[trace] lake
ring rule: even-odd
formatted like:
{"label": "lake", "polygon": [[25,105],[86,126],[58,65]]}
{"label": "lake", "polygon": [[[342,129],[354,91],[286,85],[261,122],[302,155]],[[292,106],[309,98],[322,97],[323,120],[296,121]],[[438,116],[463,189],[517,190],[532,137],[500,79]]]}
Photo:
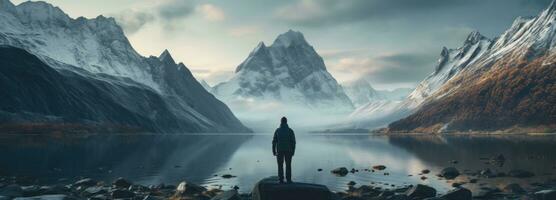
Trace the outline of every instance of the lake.
{"label": "lake", "polygon": [[[147,185],[154,185],[162,183],[175,185],[184,180],[204,185],[208,187],[227,189],[237,185],[241,192],[249,192],[257,181],[263,178],[276,175],[276,161],[271,152],[271,134],[237,135],[106,135],[51,136],[29,135],[24,136],[6,135],[0,136],[0,175],[33,177],[43,183],[73,182],[81,177],[88,177],[109,182],[118,177],[124,177],[136,183]],[[442,192],[451,188],[451,181],[440,180],[435,176],[445,167],[454,166],[462,172],[474,172],[488,168],[495,172],[507,172],[512,169],[525,169],[538,175],[528,179],[503,178],[484,181],[492,185],[497,185],[513,182],[522,182],[526,188],[528,184],[554,178],[556,162],[556,136],[390,136],[375,136],[352,134],[297,134],[297,150],[293,160],[293,181],[323,184],[335,191],[346,190],[348,182],[354,181],[358,184],[377,185],[384,187],[398,187],[404,185],[423,183],[433,186]],[[360,171],[343,177],[335,176],[329,171],[338,167],[354,168]],[[507,159],[503,166],[488,164],[485,159],[502,154]],[[386,165],[385,171],[364,171],[374,165]],[[462,174],[457,180],[464,182],[472,177]],[[418,175],[424,169],[429,169],[432,173],[424,175]],[[227,179],[220,177],[226,173],[237,177]],[[427,180],[422,180],[421,176],[426,176]]]}

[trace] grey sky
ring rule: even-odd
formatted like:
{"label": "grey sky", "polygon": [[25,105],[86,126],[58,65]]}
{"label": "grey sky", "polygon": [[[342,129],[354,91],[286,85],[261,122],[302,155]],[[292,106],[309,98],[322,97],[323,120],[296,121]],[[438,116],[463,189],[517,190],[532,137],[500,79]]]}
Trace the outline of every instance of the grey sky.
{"label": "grey sky", "polygon": [[160,1],[150,0],[46,0],[60,7],[71,16],[95,17],[101,14],[115,17],[124,28],[133,46],[143,55],[156,55],[168,48],[176,60],[183,62],[201,79],[206,79],[211,85],[229,78],[237,65],[242,62],[260,40],[270,44],[277,35],[290,29],[299,30],[323,57],[330,72],[340,81],[347,81],[365,75],[377,88],[413,87],[434,69],[434,65],[442,47],[457,48],[471,31],[476,30],[491,38],[496,36],[508,28],[517,16],[528,16],[537,14],[549,4],[551,0],[279,0],[164,0]]}

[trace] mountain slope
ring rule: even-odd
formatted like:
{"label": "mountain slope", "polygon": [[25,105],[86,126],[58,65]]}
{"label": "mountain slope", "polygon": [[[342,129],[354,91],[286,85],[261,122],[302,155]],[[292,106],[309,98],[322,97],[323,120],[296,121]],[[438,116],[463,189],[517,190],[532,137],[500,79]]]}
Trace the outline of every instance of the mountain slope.
{"label": "mountain slope", "polygon": [[58,71],[53,69],[33,55],[19,48],[0,46],[0,83],[4,86],[0,93],[2,97],[0,103],[0,118],[3,124],[23,124],[29,121],[44,123],[48,122],[55,123],[77,123],[108,130],[119,126],[146,131],[201,131],[203,127],[186,121],[177,119],[173,114],[170,107],[165,102],[163,98],[150,88],[139,85],[121,84],[103,81],[94,77],[88,77],[66,70]]}
{"label": "mountain slope", "polygon": [[[163,130],[163,132],[244,132],[249,131],[233,114],[228,107],[209,93],[198,83],[184,64],[175,62],[168,51],[163,52],[160,57],[143,57],[135,51],[114,19],[101,16],[94,19],[87,19],[82,17],[75,19],[70,18],[60,9],[44,2],[25,2],[16,6],[7,0],[0,0],[0,45],[6,45],[24,49],[38,58],[49,67],[60,72],[69,71],[83,77],[104,81],[109,84],[118,85],[135,85],[153,91],[170,109],[166,117],[171,121],[179,121],[184,124],[166,129],[151,129],[151,126],[145,125],[148,130]],[[132,107],[140,101],[121,97],[125,100],[119,104]],[[125,89],[113,91],[113,95],[125,95]],[[90,98],[90,95],[82,95],[82,98]],[[146,116],[161,114],[154,112]],[[25,113],[25,109],[18,112]],[[10,85],[16,87],[19,85]],[[119,120],[110,118],[115,121]]]}
{"label": "mountain slope", "polygon": [[452,94],[426,104],[414,114],[402,120],[392,123],[389,127],[391,131],[399,131],[406,132],[410,131],[425,132],[452,131],[491,131],[515,128],[533,128],[545,126],[554,126],[556,122],[556,64],[542,65],[546,58],[539,58],[533,61],[509,64],[498,63],[493,65],[493,69],[483,75],[483,80],[472,83],[460,88]]}
{"label": "mountain slope", "polygon": [[278,36],[271,46],[267,46],[261,42],[249,55],[246,60],[237,67],[234,77],[230,80],[215,86],[213,92],[226,101],[249,98],[261,100],[273,100],[287,104],[294,104],[314,108],[336,109],[345,111],[352,110],[353,106],[341,87],[326,69],[323,59],[318,55],[312,46],[308,44],[303,35],[299,32],[291,30]]}
{"label": "mountain slope", "polygon": [[556,73],[555,66],[556,58],[554,37],[556,33],[556,5],[554,2],[536,18],[518,18],[510,28],[493,42],[489,49],[445,84],[440,87],[418,111],[406,118],[391,124],[388,129],[393,132],[406,132],[410,131],[429,132],[460,131],[481,131],[510,130],[516,128],[523,128],[527,131],[537,131],[556,126]]}
{"label": "mountain slope", "polygon": [[406,97],[400,100],[372,102],[362,106],[355,110],[350,116],[350,126],[357,128],[373,129],[385,127],[390,123],[408,116],[420,108],[430,98],[434,98],[433,94],[437,92],[444,84],[456,77],[465,69],[477,62],[480,57],[492,47],[492,41],[483,36],[477,31],[470,33],[461,47],[454,49],[448,49],[444,47],[441,52],[438,63],[435,67],[435,71],[426,78],[408,95],[403,95]]}

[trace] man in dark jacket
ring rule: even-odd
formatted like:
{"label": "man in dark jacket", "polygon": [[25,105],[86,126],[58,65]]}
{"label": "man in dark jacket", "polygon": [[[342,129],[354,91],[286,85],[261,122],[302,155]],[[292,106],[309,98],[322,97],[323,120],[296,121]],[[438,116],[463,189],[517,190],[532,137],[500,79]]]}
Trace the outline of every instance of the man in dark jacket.
{"label": "man in dark jacket", "polygon": [[285,159],[286,167],[286,179],[288,183],[292,183],[291,176],[291,162],[295,151],[296,143],[295,136],[293,130],[288,126],[286,117],[282,117],[280,127],[275,131],[272,143],[272,147],[273,153],[277,158],[278,166],[278,174],[280,183],[284,183],[283,165]]}

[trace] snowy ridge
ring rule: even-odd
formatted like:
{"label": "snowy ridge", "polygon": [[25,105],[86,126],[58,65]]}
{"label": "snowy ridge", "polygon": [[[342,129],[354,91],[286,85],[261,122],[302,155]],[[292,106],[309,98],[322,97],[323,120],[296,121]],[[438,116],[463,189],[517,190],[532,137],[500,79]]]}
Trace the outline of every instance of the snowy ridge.
{"label": "snowy ridge", "polygon": [[[23,49],[38,57],[43,62],[59,71],[70,71],[92,81],[100,81],[110,83],[109,85],[130,86],[129,90],[133,90],[138,87],[149,91],[148,95],[153,95],[162,100],[156,103],[169,111],[160,114],[154,111],[143,117],[148,120],[163,119],[169,122],[174,121],[180,121],[178,128],[171,131],[184,130],[202,132],[250,132],[233,114],[226,105],[221,102],[203,88],[183,63],[176,63],[167,49],[158,56],[143,57],[134,50],[121,28],[113,18],[108,18],[101,15],[93,19],[88,19],[81,17],[73,19],[68,16],[59,8],[44,2],[25,2],[16,6],[7,0],[0,0],[0,45],[6,45]],[[138,102],[131,100],[126,100],[118,103],[122,107],[132,111],[138,110],[141,106],[154,102]],[[114,90],[111,95],[116,99],[120,98],[118,91]],[[130,92],[122,90],[121,95]]]}
{"label": "snowy ridge", "polygon": [[158,86],[150,75],[150,70],[142,57],[134,50],[121,29],[113,18],[108,18],[101,15],[93,19],[88,19],[81,17],[73,19],[68,16],[60,9],[44,2],[23,2],[15,7],[11,2],[4,0],[0,12],[0,43],[25,49],[37,55],[48,57],[67,64],[77,66],[94,73],[102,73],[116,76],[127,77],[158,90]]}
{"label": "snowy ridge", "polygon": [[489,50],[492,41],[481,35],[479,32],[475,31],[470,34],[465,41],[462,47],[455,49],[451,49],[443,48],[440,58],[434,72],[421,82],[418,86],[409,96],[408,100],[412,101],[407,105],[415,109],[418,106],[447,82],[452,78],[456,76],[464,69],[474,63]]}
{"label": "snowy ridge", "polygon": [[[481,45],[480,53],[473,57],[472,61],[466,64],[467,67],[461,67],[449,78],[431,85],[436,87],[430,92],[421,92],[416,90],[412,95],[413,99],[418,99],[421,97],[433,96],[437,99],[450,94],[450,91],[457,89],[460,85],[472,80],[468,78],[478,78],[484,71],[488,70],[492,63],[500,61],[508,62],[519,61],[520,59],[531,60],[543,56],[552,57],[556,56],[555,46],[556,48],[556,3],[554,0],[548,8],[543,11],[536,17],[519,17],[514,20],[512,26],[501,35],[493,40],[482,39],[486,45]],[[438,77],[428,77],[422,84],[435,79],[442,79]],[[427,91],[427,88],[421,88],[422,91]],[[470,80],[460,80],[465,77]],[[459,81],[449,81],[457,79]],[[545,62],[552,60],[548,59]]]}
{"label": "snowy ridge", "polygon": [[236,68],[236,73],[231,80],[216,85],[213,90],[215,95],[219,96],[225,101],[230,101],[241,99],[275,100],[289,104],[295,104],[308,106],[314,108],[322,108],[349,111],[353,109],[353,105],[345,93],[343,89],[326,69],[323,59],[318,55],[312,46],[308,43],[300,32],[291,30],[278,36],[271,46],[267,46],[262,42],[258,44],[245,60]]}

